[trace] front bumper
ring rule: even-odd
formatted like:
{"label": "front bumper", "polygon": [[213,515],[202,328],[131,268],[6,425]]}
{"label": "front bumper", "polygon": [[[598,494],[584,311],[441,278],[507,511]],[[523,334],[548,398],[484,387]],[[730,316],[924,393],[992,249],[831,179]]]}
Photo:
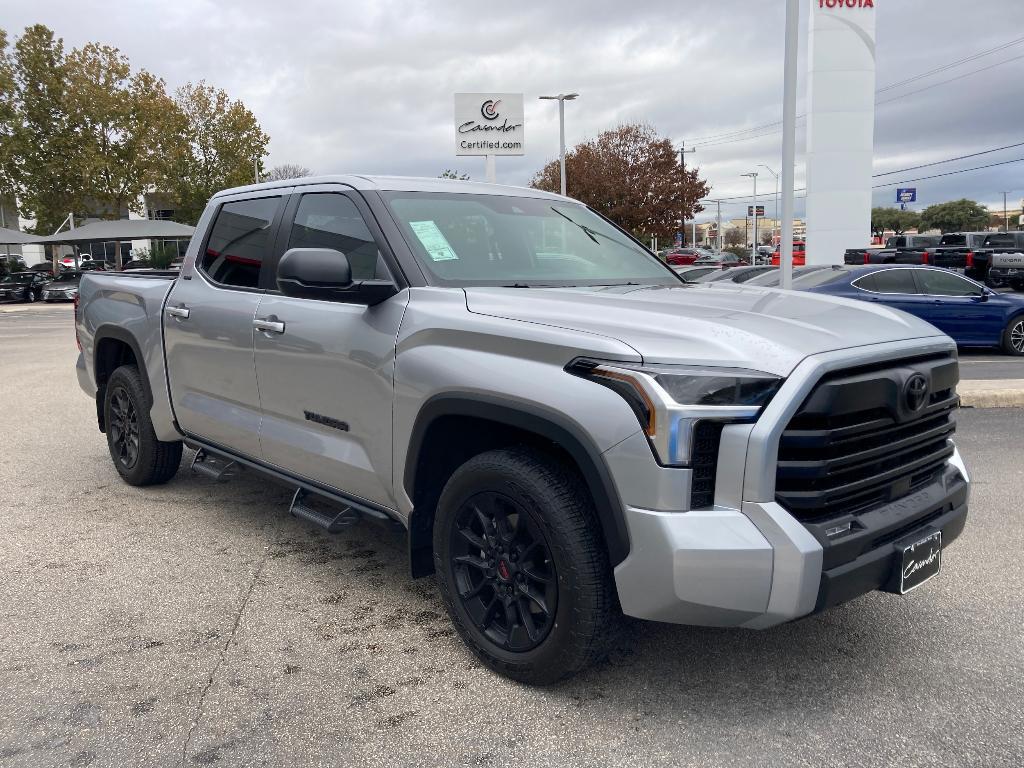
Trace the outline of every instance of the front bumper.
{"label": "front bumper", "polygon": [[[717,474],[714,508],[684,511],[679,500],[689,498],[690,470],[658,467],[642,434],[606,450],[605,457],[625,505],[625,518],[630,539],[630,554],[613,570],[623,612],[638,618],[692,625],[765,628],[803,617],[876,589],[890,587],[899,562],[895,544],[920,531],[941,529],[943,548],[957,538],[965,526],[969,496],[969,476],[957,451],[935,481],[909,495],[860,515],[851,531],[836,533],[829,524],[801,523],[776,501],[753,501],[749,499],[773,499],[778,437],[799,404],[826,370],[851,366],[849,353],[799,366],[787,382],[790,397],[773,401],[755,425],[730,425],[723,430]],[[873,363],[870,355],[852,362]],[[935,347],[949,352],[948,341]],[[932,345],[918,344],[915,351],[926,349]]]}

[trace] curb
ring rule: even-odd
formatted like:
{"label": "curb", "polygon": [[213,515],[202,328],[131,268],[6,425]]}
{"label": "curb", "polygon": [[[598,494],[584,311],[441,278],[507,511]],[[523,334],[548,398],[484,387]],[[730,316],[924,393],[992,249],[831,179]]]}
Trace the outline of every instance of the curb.
{"label": "curb", "polygon": [[961,406],[971,408],[991,408],[1024,407],[1024,379],[1009,379],[1005,380],[963,380],[957,386],[957,391],[961,399]]}

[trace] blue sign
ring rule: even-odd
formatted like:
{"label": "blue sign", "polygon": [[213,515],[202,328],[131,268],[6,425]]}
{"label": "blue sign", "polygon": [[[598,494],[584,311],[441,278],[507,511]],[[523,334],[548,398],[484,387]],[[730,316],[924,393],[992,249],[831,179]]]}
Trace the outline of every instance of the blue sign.
{"label": "blue sign", "polygon": [[896,202],[905,204],[916,202],[916,188],[898,188],[896,191]]}
{"label": "blue sign", "polygon": [[676,247],[681,247],[683,243],[683,235],[681,232],[677,232],[674,239],[674,243]]}

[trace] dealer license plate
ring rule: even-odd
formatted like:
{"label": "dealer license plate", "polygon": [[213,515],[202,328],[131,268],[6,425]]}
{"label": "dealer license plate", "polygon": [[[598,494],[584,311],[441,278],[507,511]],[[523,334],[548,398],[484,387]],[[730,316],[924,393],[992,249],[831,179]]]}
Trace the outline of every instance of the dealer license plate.
{"label": "dealer license plate", "polygon": [[903,547],[902,554],[900,582],[900,593],[905,594],[927,581],[939,572],[941,564],[941,531],[934,531],[913,543]]}

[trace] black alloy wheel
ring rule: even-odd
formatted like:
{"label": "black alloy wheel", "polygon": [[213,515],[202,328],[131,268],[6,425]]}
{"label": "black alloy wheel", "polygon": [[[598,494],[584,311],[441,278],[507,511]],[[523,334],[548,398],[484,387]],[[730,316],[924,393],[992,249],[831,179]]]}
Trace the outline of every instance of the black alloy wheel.
{"label": "black alloy wheel", "polygon": [[517,653],[531,651],[543,642],[554,624],[558,599],[558,583],[549,545],[542,530],[520,502],[508,495],[494,491],[483,491],[467,499],[457,511],[451,537],[449,552],[456,596],[469,618],[486,638],[504,650]]}
{"label": "black alloy wheel", "polygon": [[34,293],[31,287],[26,289],[25,301],[29,303],[33,303],[36,298]]}
{"label": "black alloy wheel", "polygon": [[140,444],[138,410],[131,396],[123,386],[117,386],[112,391],[110,397],[110,439],[116,455],[116,460],[127,470],[133,469],[138,461]]}

